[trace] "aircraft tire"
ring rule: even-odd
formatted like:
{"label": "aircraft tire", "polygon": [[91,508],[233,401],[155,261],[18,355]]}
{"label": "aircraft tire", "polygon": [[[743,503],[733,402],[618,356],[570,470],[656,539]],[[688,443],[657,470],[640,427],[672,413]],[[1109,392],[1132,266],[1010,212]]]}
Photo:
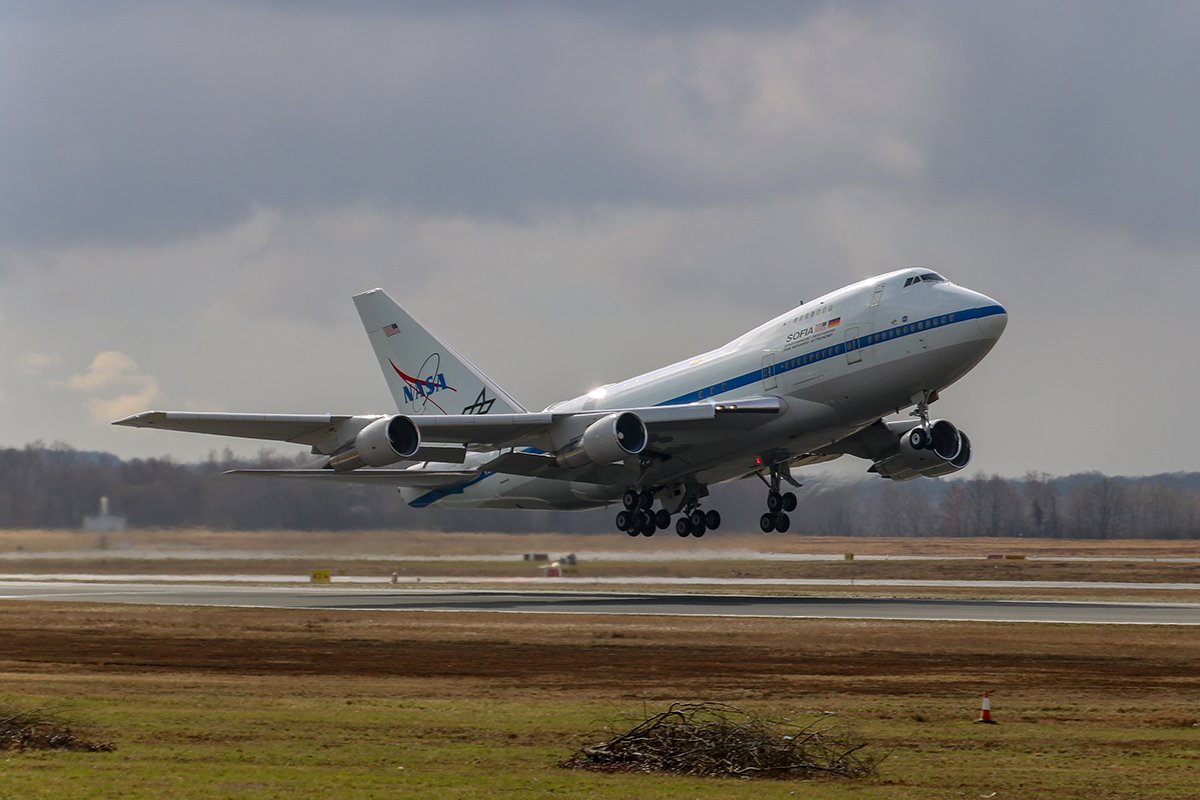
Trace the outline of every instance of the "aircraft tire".
{"label": "aircraft tire", "polygon": [[770,513],[764,513],[760,518],[760,528],[765,533],[769,533],[775,530],[775,516]]}
{"label": "aircraft tire", "polygon": [[706,527],[710,530],[716,530],[720,527],[721,521],[721,515],[717,510],[713,509],[705,513],[705,519]]}
{"label": "aircraft tire", "polygon": [[782,495],[778,492],[773,490],[768,493],[767,500],[767,507],[769,512],[773,514],[778,512],[781,510],[783,503]]}
{"label": "aircraft tire", "polygon": [[692,530],[692,536],[696,538],[700,538],[704,536],[706,531],[705,526],[700,527]]}
{"label": "aircraft tire", "polygon": [[691,533],[691,528],[690,523],[687,517],[684,516],[676,521],[675,528],[677,535],[681,537],[688,537]]}
{"label": "aircraft tire", "polygon": [[654,503],[654,493],[649,491],[642,491],[638,497],[638,507],[642,510],[648,511]]}
{"label": "aircraft tire", "polygon": [[931,443],[931,436],[929,432],[921,427],[916,427],[911,430],[909,434],[909,442],[913,449],[918,450],[922,450],[928,448]]}
{"label": "aircraft tire", "polygon": [[798,504],[796,495],[792,492],[788,492],[782,495],[782,510],[786,512],[791,512],[795,510]]}
{"label": "aircraft tire", "polygon": [[783,533],[788,531],[790,527],[790,517],[785,513],[780,513],[775,520],[774,523],[775,528],[778,532]]}
{"label": "aircraft tire", "polygon": [[623,495],[622,500],[624,508],[628,511],[633,511],[637,508],[639,501],[639,494],[631,488],[626,490]]}
{"label": "aircraft tire", "polygon": [[670,527],[671,515],[666,509],[659,509],[654,515],[655,520],[658,528],[664,530]]}
{"label": "aircraft tire", "polygon": [[617,528],[622,531],[629,531],[631,527],[632,517],[631,513],[628,511],[620,511],[616,516],[615,523]]}

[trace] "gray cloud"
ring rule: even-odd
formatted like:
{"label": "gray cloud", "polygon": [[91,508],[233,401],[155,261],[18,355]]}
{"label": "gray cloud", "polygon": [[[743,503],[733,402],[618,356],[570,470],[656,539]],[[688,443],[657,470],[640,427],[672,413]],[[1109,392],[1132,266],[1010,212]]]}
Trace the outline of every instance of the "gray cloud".
{"label": "gray cloud", "polygon": [[71,23],[58,18],[20,21],[5,27],[3,105],[22,110],[0,121],[0,147],[15,157],[0,213],[7,241],[166,238],[227,225],[262,203],[291,208],[319,208],[354,202],[383,202],[420,211],[514,216],[539,208],[617,203],[700,204],[786,191],[799,180],[821,185],[837,178],[908,177],[921,166],[906,121],[894,112],[934,77],[920,42],[833,10],[809,16],[776,32],[758,29],[638,30],[602,24],[593,14],[356,14],[292,13],[287,5],[180,4],[118,7]]}
{"label": "gray cloud", "polygon": [[[971,430],[980,469],[1139,472],[1189,468],[1197,444],[1187,420],[1196,384],[1185,326],[1197,287],[1195,110],[1188,100],[1196,67],[1193,6],[1098,4],[753,4],[445,4],[129,3],[73,7],[45,3],[0,11],[0,364],[6,365],[0,443],[56,438],[126,454],[200,455],[223,441],[115,430],[93,420],[117,401],[224,410],[369,412],[391,405],[348,298],[375,285],[387,289],[530,405],[541,405],[718,345],[799,301],[877,272],[917,263],[930,266],[1009,305],[1013,322],[994,355],[947,394],[940,410]],[[103,353],[113,379],[110,391],[71,389]],[[1136,436],[1119,434],[1128,413],[1137,414]],[[1155,357],[1141,349],[1151,326]]]}

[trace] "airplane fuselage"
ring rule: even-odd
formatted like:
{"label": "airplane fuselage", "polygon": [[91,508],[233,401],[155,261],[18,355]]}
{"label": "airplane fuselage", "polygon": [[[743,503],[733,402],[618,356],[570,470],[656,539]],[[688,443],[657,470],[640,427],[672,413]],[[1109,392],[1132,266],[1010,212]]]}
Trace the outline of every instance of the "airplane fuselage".
{"label": "airplane fuselage", "polygon": [[[913,268],[891,272],[843,288],[802,304],[716,349],[548,407],[549,412],[575,412],[707,402],[733,402],[739,398],[768,396],[780,398],[784,409],[767,423],[749,427],[743,437],[724,436],[693,446],[685,454],[644,464],[644,482],[665,486],[685,480],[706,485],[743,477],[767,464],[798,463],[888,415],[906,408],[959,380],[989,352],[1006,325],[1006,310],[991,298],[948,282],[929,270]],[[432,490],[401,488],[405,500],[414,506],[563,509],[603,506],[616,501],[627,487],[484,472],[459,487]],[[486,464],[498,453],[470,453],[466,466]]]}

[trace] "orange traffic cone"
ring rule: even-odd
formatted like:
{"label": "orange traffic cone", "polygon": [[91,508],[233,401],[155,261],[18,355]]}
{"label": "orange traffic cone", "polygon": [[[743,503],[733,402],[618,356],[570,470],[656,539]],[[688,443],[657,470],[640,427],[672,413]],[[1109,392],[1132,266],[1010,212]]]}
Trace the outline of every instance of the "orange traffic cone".
{"label": "orange traffic cone", "polygon": [[982,694],[981,713],[977,723],[992,724],[999,724],[992,718],[989,691],[984,691]]}

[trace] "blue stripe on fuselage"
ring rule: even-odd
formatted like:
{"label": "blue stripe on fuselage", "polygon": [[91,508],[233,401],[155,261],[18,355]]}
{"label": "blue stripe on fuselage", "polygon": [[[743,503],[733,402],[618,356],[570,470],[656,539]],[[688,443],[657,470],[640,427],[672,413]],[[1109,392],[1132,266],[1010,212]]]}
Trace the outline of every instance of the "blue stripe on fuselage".
{"label": "blue stripe on fuselage", "polygon": [[[994,305],[934,316],[896,326],[846,342],[837,343],[786,359],[773,365],[698,389],[656,404],[660,406],[695,403],[748,386],[773,376],[778,376],[846,353],[853,350],[860,350],[932,329],[995,315],[1008,313],[1000,305]],[[850,323],[848,328],[861,323]]]}

